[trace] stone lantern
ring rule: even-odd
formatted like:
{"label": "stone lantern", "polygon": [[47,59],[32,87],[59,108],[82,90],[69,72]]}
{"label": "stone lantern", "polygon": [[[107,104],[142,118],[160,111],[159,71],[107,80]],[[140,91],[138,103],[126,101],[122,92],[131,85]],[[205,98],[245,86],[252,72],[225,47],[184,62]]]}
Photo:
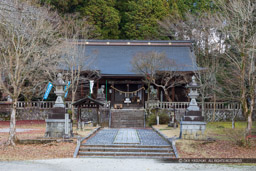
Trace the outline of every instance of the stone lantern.
{"label": "stone lantern", "polygon": [[189,102],[189,107],[186,109],[185,114],[182,118],[182,120],[180,123],[180,138],[187,139],[200,140],[204,140],[205,138],[204,132],[206,127],[206,122],[204,122],[204,118],[202,115],[202,113],[196,101],[196,98],[199,96],[198,89],[200,86],[197,85],[196,81],[195,76],[192,76],[192,82],[186,86],[190,91],[188,95],[191,99],[190,104]]}
{"label": "stone lantern", "polygon": [[190,92],[188,95],[189,96],[191,100],[188,108],[186,109],[189,111],[200,111],[200,110],[196,101],[196,99],[199,95],[198,91],[197,91],[200,86],[198,86],[195,80],[195,76],[192,76],[192,82],[185,87],[189,88]]}
{"label": "stone lantern", "polygon": [[45,137],[56,138],[68,138],[73,136],[72,123],[71,119],[69,118],[69,114],[66,113],[65,105],[63,101],[63,97],[65,93],[64,90],[64,86],[67,84],[63,81],[62,76],[62,75],[60,72],[57,76],[57,80],[52,84],[56,87],[56,90],[54,92],[57,96],[57,98],[54,105],[53,104],[53,108],[50,110],[49,111],[47,119],[45,120],[46,124],[46,128]]}
{"label": "stone lantern", "polygon": [[62,75],[63,74],[59,73],[58,72],[57,79],[54,83],[55,87],[56,85],[56,90],[54,92],[57,96],[57,98],[53,107],[58,107],[65,108],[65,107],[62,97],[63,97],[65,93],[64,90],[64,86],[67,84],[63,81],[62,76]]}

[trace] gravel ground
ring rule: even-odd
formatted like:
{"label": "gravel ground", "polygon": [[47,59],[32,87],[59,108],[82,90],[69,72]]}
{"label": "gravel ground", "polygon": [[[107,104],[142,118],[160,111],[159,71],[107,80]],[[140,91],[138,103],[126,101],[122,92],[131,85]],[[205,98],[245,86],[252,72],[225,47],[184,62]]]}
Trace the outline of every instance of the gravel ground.
{"label": "gravel ground", "polygon": [[45,160],[23,161],[4,162],[0,162],[0,171],[26,171],[30,170],[41,171],[70,171],[85,170],[92,171],[90,170],[97,171],[116,171],[114,170],[121,171],[119,170],[126,171],[138,171],[136,170],[143,171],[149,171],[164,170],[162,171],[178,170],[185,171],[183,170],[198,171],[202,170],[205,171],[214,171],[218,170],[225,171],[241,171],[239,170],[249,171],[256,170],[256,166],[245,166],[233,165],[211,164],[191,164],[169,163],[160,163],[155,160],[147,159],[120,159],[98,158],[87,158],[83,159],[75,158],[77,159],[70,158],[68,159],[57,159]]}
{"label": "gravel ground", "polygon": [[100,131],[96,133],[96,135],[91,138],[87,140],[85,144],[94,145],[101,144],[99,145],[105,144],[103,145],[108,145],[113,144],[115,137],[118,131],[118,129],[104,129],[100,130]]}
{"label": "gravel ground", "polygon": [[[108,145],[113,144],[115,138],[118,132],[118,129],[101,129],[96,135],[91,138],[87,140],[85,144],[90,144],[95,145],[93,144],[98,144],[103,145],[101,144]],[[156,132],[151,129],[137,129],[138,135],[140,139],[140,145],[169,145],[166,141],[161,138]]]}
{"label": "gravel ground", "polygon": [[137,130],[141,141],[141,145],[169,145],[166,141],[162,139],[163,138],[159,136],[156,132],[151,129],[147,130],[148,129],[139,129]]}

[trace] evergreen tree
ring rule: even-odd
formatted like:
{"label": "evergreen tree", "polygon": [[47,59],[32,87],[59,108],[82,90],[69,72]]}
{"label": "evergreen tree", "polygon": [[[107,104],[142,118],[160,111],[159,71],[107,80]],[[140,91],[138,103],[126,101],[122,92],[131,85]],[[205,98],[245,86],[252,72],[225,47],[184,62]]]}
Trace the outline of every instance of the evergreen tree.
{"label": "evergreen tree", "polygon": [[165,17],[169,14],[169,5],[167,1],[165,0],[130,0],[127,4],[127,12],[125,12],[124,18],[125,24],[123,28],[122,29],[122,34],[123,32],[125,38],[130,39],[161,39],[161,37],[159,34],[158,29],[158,25],[157,21],[160,20]]}
{"label": "evergreen tree", "polygon": [[102,39],[118,39],[119,37],[119,32],[120,34],[119,27],[120,19],[119,12],[115,7],[116,1],[114,0],[88,0],[79,10],[82,16],[84,17],[88,16],[88,20],[90,24],[94,25],[95,28],[94,33],[98,34],[97,38]]}
{"label": "evergreen tree", "polygon": [[83,4],[83,0],[40,0],[41,4],[49,4],[54,6],[59,12],[64,14],[65,13],[71,13],[75,12],[77,8]]}

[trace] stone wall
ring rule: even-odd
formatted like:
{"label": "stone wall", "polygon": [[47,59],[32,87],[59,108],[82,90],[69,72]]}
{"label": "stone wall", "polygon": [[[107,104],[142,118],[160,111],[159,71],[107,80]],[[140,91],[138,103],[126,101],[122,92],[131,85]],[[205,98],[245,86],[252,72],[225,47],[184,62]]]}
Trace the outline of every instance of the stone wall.
{"label": "stone wall", "polygon": [[[40,109],[32,108],[29,108],[25,109],[17,109],[17,113],[16,116],[17,120],[44,120],[47,118],[47,114],[50,112],[50,109]],[[10,112],[12,111],[6,111],[4,112],[0,112],[0,121],[6,121],[10,120]]]}
{"label": "stone wall", "polygon": [[90,121],[95,124],[97,124],[99,120],[100,125],[103,127],[108,127],[109,123],[109,119],[110,111],[109,109],[100,108],[99,110],[99,114],[100,116],[98,120],[98,118],[97,109],[81,109],[81,121],[87,122]]}
{"label": "stone wall", "polygon": [[88,121],[92,121],[93,123],[97,123],[98,116],[97,115],[97,109],[90,109],[82,108],[81,111],[81,121],[88,122]]}
{"label": "stone wall", "polygon": [[[210,122],[227,121],[231,121],[233,117],[233,110],[216,110],[214,116],[214,110],[210,109],[207,109],[205,113],[205,121]],[[176,119],[179,121],[181,121],[181,118],[184,116],[185,112],[186,109],[176,109],[175,113],[176,115]],[[246,119],[242,114],[241,110],[238,110],[236,116],[236,121],[245,121]],[[256,120],[256,111],[254,111],[253,118],[253,120]]]}
{"label": "stone wall", "polygon": [[144,110],[138,109],[111,109],[111,127],[114,128],[119,128],[136,127],[144,127]]}
{"label": "stone wall", "polygon": [[17,112],[17,120],[43,120],[47,119],[47,115],[51,112],[51,109],[40,109],[32,108],[28,108],[26,109],[18,109]]}
{"label": "stone wall", "polygon": [[[29,108],[25,108],[23,109],[17,109],[17,120],[45,120],[47,116],[47,115],[50,111],[50,109]],[[213,110],[206,110],[205,114],[205,118],[207,122],[218,121],[231,121],[233,116],[233,114],[232,116],[233,110],[216,110],[215,113],[214,121],[213,118]],[[97,113],[96,109],[83,109],[82,112],[82,117],[87,121],[92,121],[97,124]],[[7,120],[9,120],[10,116],[10,110],[1,108],[0,113],[0,121]],[[103,110],[101,113],[101,118],[100,122],[105,124],[108,123],[109,117],[109,110],[108,112]],[[176,118],[179,122],[180,121],[185,112],[185,109],[176,109],[175,114],[176,114]],[[236,119],[237,120],[241,121],[245,121],[246,120],[242,114],[239,110]],[[255,111],[253,116],[253,120],[256,120],[256,111]],[[167,110],[167,114],[168,113],[172,112]],[[86,110],[90,110],[91,112],[86,111]]]}
{"label": "stone wall", "polygon": [[99,110],[100,112],[100,125],[103,127],[108,127],[109,125],[110,110],[111,109],[103,109],[103,108]]}

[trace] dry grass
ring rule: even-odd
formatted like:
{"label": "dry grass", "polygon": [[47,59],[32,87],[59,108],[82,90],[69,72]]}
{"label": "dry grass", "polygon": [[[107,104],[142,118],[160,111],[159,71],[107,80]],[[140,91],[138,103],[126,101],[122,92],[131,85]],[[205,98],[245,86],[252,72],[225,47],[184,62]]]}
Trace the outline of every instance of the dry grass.
{"label": "dry grass", "polygon": [[[206,133],[205,131],[206,136],[215,139],[215,141],[208,141],[188,140],[180,139],[176,141],[176,145],[179,155],[179,157],[184,158],[256,158],[256,140],[250,140],[250,146],[244,147],[238,146],[234,139],[234,134],[238,139],[238,135],[234,133],[238,131],[244,130],[246,126],[246,122],[237,122],[235,131],[231,129],[231,122],[216,122],[214,123],[207,123]],[[179,136],[180,128],[174,129],[170,128],[166,125],[160,125],[158,126],[153,126],[156,128],[168,137]],[[255,128],[256,123],[254,122],[253,128]]]}
{"label": "dry grass", "polygon": [[168,125],[154,125],[153,127],[157,129],[163,133],[163,134],[169,138],[175,137],[179,137],[180,133],[180,129],[179,127],[175,129],[172,127],[168,127]]}
{"label": "dry grass", "polygon": [[[54,142],[46,144],[30,144],[26,145],[18,144],[14,147],[10,146],[6,146],[4,143],[8,140],[9,133],[4,133],[0,132],[0,160],[8,160],[6,161],[15,160],[26,160],[41,159],[64,158],[72,158],[74,151],[76,147],[76,140],[77,139],[73,138],[73,142]],[[44,121],[38,122],[30,121],[25,122],[18,122],[17,128],[30,129],[35,129],[30,131],[24,132],[17,132],[17,139],[35,139],[44,137],[45,129],[45,125]],[[89,127],[82,131],[77,131],[75,127],[73,129],[75,134],[83,137],[89,134],[96,127]],[[9,126],[8,122],[0,122],[0,128],[8,128]]]}
{"label": "dry grass", "polygon": [[90,134],[91,132],[92,131],[98,127],[87,127],[83,130],[78,130],[75,128],[73,128],[73,131],[75,135],[80,135],[78,136],[84,137]]}

